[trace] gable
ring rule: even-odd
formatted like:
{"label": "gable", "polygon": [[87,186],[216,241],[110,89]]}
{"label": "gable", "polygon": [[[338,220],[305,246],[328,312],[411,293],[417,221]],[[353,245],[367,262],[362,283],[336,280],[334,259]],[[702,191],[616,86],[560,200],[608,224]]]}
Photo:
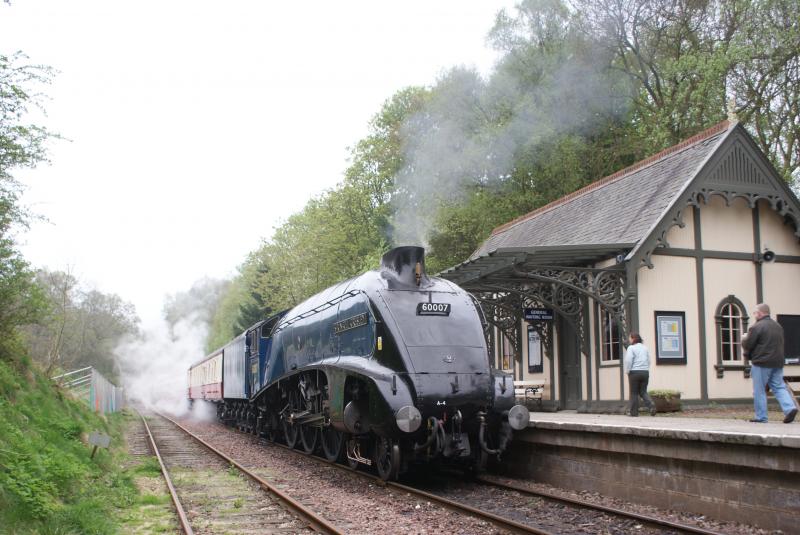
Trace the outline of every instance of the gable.
{"label": "gable", "polygon": [[650,258],[655,249],[671,247],[666,237],[672,227],[684,227],[688,207],[699,208],[707,204],[713,197],[721,197],[729,207],[736,199],[742,199],[749,208],[755,208],[760,201],[765,201],[770,208],[792,223],[795,237],[800,238],[800,202],[742,126],[737,123],[731,127],[714,151],[699,168],[695,176],[673,200],[644,239],[632,250],[627,259],[652,267]]}

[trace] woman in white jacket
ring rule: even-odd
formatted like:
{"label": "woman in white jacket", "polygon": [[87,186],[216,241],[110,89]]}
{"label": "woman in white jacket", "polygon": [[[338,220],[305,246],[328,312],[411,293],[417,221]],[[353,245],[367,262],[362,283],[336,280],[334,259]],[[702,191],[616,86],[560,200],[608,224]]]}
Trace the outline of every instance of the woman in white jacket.
{"label": "woman in white jacket", "polygon": [[641,336],[637,333],[630,333],[630,344],[627,349],[624,360],[624,368],[629,380],[630,397],[631,403],[630,416],[634,417],[638,416],[639,400],[639,396],[643,399],[651,414],[655,416],[656,412],[655,404],[649,396],[647,390],[649,379],[649,375],[650,357],[648,348],[644,345]]}

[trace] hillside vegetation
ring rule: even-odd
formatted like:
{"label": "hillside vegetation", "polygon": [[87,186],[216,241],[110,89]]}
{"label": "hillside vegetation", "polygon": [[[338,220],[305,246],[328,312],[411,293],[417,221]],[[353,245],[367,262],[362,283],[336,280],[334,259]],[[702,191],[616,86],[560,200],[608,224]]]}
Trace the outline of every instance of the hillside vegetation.
{"label": "hillside vegetation", "polygon": [[[84,402],[72,398],[27,363],[0,359],[0,534],[104,534],[118,532],[116,520],[120,510],[136,503],[138,493],[129,474],[123,471],[121,460],[126,455],[122,435],[125,416],[118,413],[105,418],[90,411]],[[110,450],[99,449],[94,459],[90,459],[91,448],[86,442],[88,434],[96,430],[112,435]]]}

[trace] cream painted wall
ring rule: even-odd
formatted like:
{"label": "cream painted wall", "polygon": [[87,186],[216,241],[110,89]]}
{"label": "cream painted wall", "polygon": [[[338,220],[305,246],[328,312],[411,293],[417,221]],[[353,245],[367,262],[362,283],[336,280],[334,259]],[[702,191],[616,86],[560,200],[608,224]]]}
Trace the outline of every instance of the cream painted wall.
{"label": "cream painted wall", "polygon": [[684,215],[683,220],[686,225],[682,228],[676,226],[672,227],[668,232],[666,237],[667,241],[671,247],[677,248],[694,249],[695,247],[694,232],[694,207],[688,207]]}
{"label": "cream painted wall", "polygon": [[[639,303],[639,326],[640,332],[651,354],[650,389],[679,389],[685,399],[700,399],[700,355],[699,348],[697,291],[695,259],[691,258],[654,255],[652,259],[654,269],[641,268],[638,273]],[[655,311],[681,311],[685,313],[687,357],[687,365],[656,365]]]}
{"label": "cream painted wall", "polygon": [[713,196],[707,205],[701,205],[700,211],[701,217],[701,235],[703,250],[745,252],[752,253],[754,249],[752,215],[752,211],[743,199],[735,199],[728,208],[725,204],[724,199],[718,196]]}
{"label": "cream painted wall", "polygon": [[553,365],[555,369],[554,380],[551,386],[554,400],[560,400],[560,395],[559,368],[558,364],[560,355],[558,340],[559,333],[556,325],[553,326],[553,349],[554,353],[553,360]]}
{"label": "cream painted wall", "polygon": [[[597,386],[595,382],[595,327],[595,317],[594,313],[595,307],[593,300],[587,298],[587,305],[589,308],[589,320],[587,328],[589,333],[589,356],[581,354],[582,371],[582,400],[589,400],[589,385],[591,384],[592,394],[592,400],[597,399]],[[591,382],[586,381],[587,372]]]}
{"label": "cream painted wall", "polygon": [[764,301],[770,305],[772,316],[779,314],[789,314],[800,315],[800,278],[800,264],[778,263],[762,263]]}
{"label": "cream painted wall", "polygon": [[759,206],[761,243],[762,249],[767,248],[780,255],[789,255],[800,256],[800,244],[794,235],[791,226],[784,225],[782,217],[770,207],[769,203],[765,201],[760,201]]}
{"label": "cream painted wall", "polygon": [[[592,354],[591,363],[592,367],[593,395],[594,399],[605,400],[620,400],[619,381],[619,365],[615,364],[604,364],[600,360],[599,369],[599,376],[597,373],[597,360],[601,358],[602,352],[602,334],[596,335],[595,324],[599,322],[599,317],[595,315],[598,311],[593,302],[590,315],[591,321],[591,348]],[[597,347],[600,347],[600,356],[595,354]],[[594,382],[597,377],[597,383]]]}
{"label": "cream painted wall", "polygon": [[745,379],[742,371],[726,371],[722,379],[717,378],[714,366],[717,362],[717,340],[715,314],[718,304],[729,295],[734,295],[743,303],[752,325],[752,309],[756,303],[755,272],[755,264],[751,261],[708,259],[703,262],[704,269],[707,339],[708,394],[710,398],[739,398],[752,396],[752,385],[750,379]]}
{"label": "cream painted wall", "polygon": [[[619,378],[620,370],[619,366],[601,366],[599,375],[600,383],[599,399],[604,400],[619,400],[620,398]],[[627,386],[626,385],[624,395],[626,400],[628,397]]]}

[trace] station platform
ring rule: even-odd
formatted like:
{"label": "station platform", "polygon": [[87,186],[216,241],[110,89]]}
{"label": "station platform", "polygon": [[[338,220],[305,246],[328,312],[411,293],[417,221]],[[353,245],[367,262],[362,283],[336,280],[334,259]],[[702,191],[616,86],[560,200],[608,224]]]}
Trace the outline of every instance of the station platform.
{"label": "station platform", "polygon": [[579,413],[571,411],[559,412],[531,412],[530,427],[591,432],[601,432],[646,437],[667,438],[722,443],[745,444],[760,446],[778,446],[800,449],[800,417],[792,424],[785,424],[778,420],[767,423],[752,423],[743,419],[676,417],[658,415],[654,417],[645,414],[635,417],[624,415],[610,415]]}
{"label": "station platform", "polygon": [[781,420],[763,424],[749,422],[743,419],[695,417],[606,415],[562,411],[558,412],[532,412],[528,429],[515,433],[514,440],[503,458],[506,474],[577,491],[587,491],[668,509],[705,515],[723,521],[735,521],[769,530],[781,530],[786,533],[800,533],[800,421],[784,425]]}

